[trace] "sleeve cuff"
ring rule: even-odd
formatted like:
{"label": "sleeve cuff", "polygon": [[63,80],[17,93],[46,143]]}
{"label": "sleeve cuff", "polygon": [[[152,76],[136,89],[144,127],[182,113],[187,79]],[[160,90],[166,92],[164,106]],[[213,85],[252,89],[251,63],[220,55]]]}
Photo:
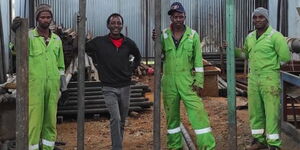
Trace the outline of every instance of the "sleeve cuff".
{"label": "sleeve cuff", "polygon": [[202,67],[195,67],[195,71],[198,72],[204,72],[204,68]]}

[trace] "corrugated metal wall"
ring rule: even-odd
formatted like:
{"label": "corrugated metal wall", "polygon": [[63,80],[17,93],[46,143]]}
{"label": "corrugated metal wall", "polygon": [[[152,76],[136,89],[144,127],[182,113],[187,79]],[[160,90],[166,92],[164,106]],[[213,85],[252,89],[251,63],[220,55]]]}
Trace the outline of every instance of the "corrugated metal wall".
{"label": "corrugated metal wall", "polygon": [[254,30],[254,27],[252,21],[252,12],[254,11],[255,7],[255,0],[246,0],[248,1],[242,0],[236,0],[236,46],[238,47],[242,47],[243,45],[244,40],[250,31]]}
{"label": "corrugated metal wall", "polygon": [[[126,34],[136,42],[143,56],[146,57],[146,51],[149,57],[154,57],[153,42],[150,38],[151,36],[151,31],[154,27],[154,1],[148,0],[129,0],[125,1],[119,0],[87,0],[87,30],[97,36],[107,34],[106,21],[107,17],[113,12],[117,12],[123,15],[124,19],[124,26],[123,33]],[[204,39],[203,43],[204,47],[203,52],[218,52],[221,41],[225,40],[226,27],[225,26],[225,0],[162,0],[162,28],[166,28],[171,23],[167,12],[170,6],[173,2],[178,1],[182,3],[186,11],[187,18],[185,23],[198,31],[202,40]],[[76,27],[75,17],[78,10],[78,0],[37,0],[36,5],[44,2],[53,6],[56,23],[62,24],[66,27]],[[255,7],[255,0],[236,0],[237,22],[237,31],[236,44],[239,48],[243,45],[243,41],[248,32],[253,29],[251,18],[251,14]],[[148,16],[145,14],[151,14]]]}
{"label": "corrugated metal wall", "polygon": [[[142,0],[125,0],[127,1],[121,0],[87,0],[87,31],[93,33],[94,36],[105,35],[109,32],[106,26],[106,20],[110,14],[115,13],[119,13],[123,16],[124,20],[124,24],[123,33],[135,41],[139,48],[141,52],[142,56],[145,56],[145,43],[146,39],[145,32],[145,20],[144,13],[147,13],[145,8],[146,2]],[[79,9],[78,0],[37,0],[36,6],[42,3],[46,3],[51,5],[53,9],[54,13],[54,19],[57,24],[63,24],[63,26],[68,28],[76,26],[76,15]]]}
{"label": "corrugated metal wall", "polygon": [[289,0],[288,7],[289,8],[288,11],[288,21],[289,19],[288,26],[288,35],[289,37],[300,38],[300,11],[298,14],[296,7],[300,8],[300,1],[298,0]]}
{"label": "corrugated metal wall", "polygon": [[6,72],[8,72],[9,66],[9,45],[10,37],[9,33],[10,29],[10,12],[9,1],[11,0],[2,0],[0,1],[1,13],[1,21],[3,29],[0,30],[3,30],[4,53],[2,54],[4,59],[5,60],[0,60],[4,62],[4,66],[3,70]]}
{"label": "corrugated metal wall", "polygon": [[[200,2],[198,11],[199,17],[198,30],[202,38],[203,52],[207,52],[212,53],[219,52],[219,47],[222,41],[226,39],[226,7],[225,0],[202,0],[198,2]],[[245,38],[249,31],[253,30],[252,19],[251,15],[255,7],[255,0],[236,0],[236,47],[242,47]]]}
{"label": "corrugated metal wall", "polygon": [[[226,28],[225,19],[226,15],[225,10],[225,0],[170,0],[162,2],[162,27],[164,28],[168,26],[170,22],[169,15],[168,17],[167,12],[170,6],[173,2],[177,1],[181,2],[185,9],[187,18],[186,20],[186,24],[196,30],[197,30],[200,35],[201,41],[202,39],[203,52],[208,53],[214,53],[219,52],[219,47],[224,39],[225,41]],[[255,0],[236,0],[237,24],[236,44],[238,47],[242,47],[244,38],[245,38],[249,31],[253,29],[251,13],[255,8]]]}
{"label": "corrugated metal wall", "polygon": [[28,10],[29,6],[28,8],[29,4],[29,0],[11,0],[12,2],[12,7],[13,11],[12,14],[12,18],[16,17],[14,16],[19,16],[23,18],[28,18],[29,14],[28,12],[29,12]]}
{"label": "corrugated metal wall", "polygon": [[198,31],[199,31],[202,42],[202,44],[203,52],[210,53],[214,53],[219,51],[219,47],[221,43],[225,38],[226,31],[225,20],[225,1],[223,0],[203,0],[199,2],[198,16],[199,14],[198,25]]}

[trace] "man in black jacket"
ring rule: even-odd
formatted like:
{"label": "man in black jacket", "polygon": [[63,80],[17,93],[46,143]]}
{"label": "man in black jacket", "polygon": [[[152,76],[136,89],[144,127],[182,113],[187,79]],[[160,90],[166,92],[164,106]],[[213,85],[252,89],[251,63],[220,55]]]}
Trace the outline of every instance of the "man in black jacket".
{"label": "man in black jacket", "polygon": [[[121,33],[123,26],[123,19],[120,14],[114,13],[109,16],[107,20],[107,26],[110,31],[109,35],[101,36],[97,37],[92,40],[86,44],[86,49],[88,54],[95,58],[97,65],[97,69],[99,72],[99,77],[103,86],[103,93],[105,102],[110,114],[110,125],[112,144],[112,150],[121,150],[122,146],[123,136],[125,120],[128,114],[129,106],[130,91],[130,87],[132,71],[140,64],[141,56],[139,50],[134,42],[130,39],[122,34]],[[134,60],[133,63],[130,63],[129,58],[130,55],[134,56]]]}

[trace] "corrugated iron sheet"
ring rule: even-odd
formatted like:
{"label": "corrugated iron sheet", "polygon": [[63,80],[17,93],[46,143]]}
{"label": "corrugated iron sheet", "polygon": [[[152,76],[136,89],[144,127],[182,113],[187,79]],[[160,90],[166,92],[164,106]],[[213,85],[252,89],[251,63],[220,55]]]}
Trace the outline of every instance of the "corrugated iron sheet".
{"label": "corrugated iron sheet", "polygon": [[198,29],[202,42],[203,52],[208,53],[217,52],[219,51],[219,47],[221,43],[225,38],[226,29],[225,22],[225,1],[223,0],[201,0],[203,1],[199,1],[199,3],[198,8],[199,6],[198,13],[199,17],[198,22]]}
{"label": "corrugated iron sheet", "polygon": [[9,66],[9,50],[10,32],[10,17],[9,0],[2,0],[0,1],[1,11],[1,18],[2,28],[4,29],[0,29],[1,30],[3,31],[3,38],[4,50],[2,54],[3,56],[3,60],[0,61],[3,61],[3,67],[5,68],[0,68],[6,73],[8,72]]}
{"label": "corrugated iron sheet", "polygon": [[[113,13],[119,13],[123,16],[124,20],[124,27],[122,33],[126,35],[135,41],[141,52],[142,56],[145,56],[145,42],[146,38],[145,33],[145,23],[144,14],[146,9],[144,8],[145,2],[141,0],[128,0],[124,1],[118,0],[87,0],[87,32],[91,32],[95,36],[104,35],[109,33],[109,32],[106,26],[106,21],[109,15]],[[57,24],[61,24],[67,28],[76,27],[76,17],[79,7],[78,1],[74,0],[37,0],[36,6],[42,3],[46,3],[51,5],[53,9],[54,13],[54,19]]]}
{"label": "corrugated iron sheet", "polygon": [[[162,2],[162,27],[164,28],[168,26],[170,22],[169,15],[168,17],[167,12],[170,6],[173,2],[177,1],[181,2],[185,9],[187,18],[186,20],[186,24],[194,29],[198,31],[201,39],[203,48],[203,52],[208,53],[215,53],[219,52],[219,48],[222,42],[226,37],[226,27],[225,20],[226,14],[225,9],[226,3],[225,5],[225,0],[170,0]],[[248,33],[252,28],[251,14],[255,7],[255,0],[236,0],[236,11],[237,15],[236,28],[236,46],[242,47],[244,39]]]}
{"label": "corrugated iron sheet", "polygon": [[[106,26],[106,20],[109,15],[114,12],[120,13],[124,18],[124,26],[123,33],[133,39],[137,44],[140,49],[142,56],[146,57],[146,51],[148,51],[147,56],[154,57],[153,42],[150,38],[152,29],[154,28],[154,2],[150,0],[129,0],[125,1],[117,0],[87,0],[87,30],[95,35],[103,35],[108,33]],[[225,0],[164,0],[162,3],[162,28],[166,28],[170,23],[169,17],[167,13],[171,4],[176,1],[181,2],[185,8],[187,17],[186,24],[199,32],[203,45],[203,52],[207,52],[214,53],[219,52],[219,47],[221,43],[225,38],[226,29],[225,24]],[[76,13],[78,10],[78,1],[74,0],[37,0],[36,4],[45,3],[51,4],[54,10],[55,19],[58,24],[62,24],[66,27],[76,27]],[[242,47],[244,38],[245,38],[249,31],[253,29],[251,18],[251,14],[255,7],[255,0],[236,0],[237,22],[236,46]]]}
{"label": "corrugated iron sheet", "polygon": [[300,8],[300,1],[298,0],[289,0],[288,7],[289,8],[288,11],[288,21],[289,19],[288,28],[288,35],[289,37],[300,38],[300,11],[298,14],[296,7]]}

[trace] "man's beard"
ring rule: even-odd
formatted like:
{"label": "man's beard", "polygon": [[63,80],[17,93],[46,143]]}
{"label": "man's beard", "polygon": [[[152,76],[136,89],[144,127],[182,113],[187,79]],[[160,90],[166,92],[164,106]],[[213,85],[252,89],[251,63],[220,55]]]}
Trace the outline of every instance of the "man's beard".
{"label": "man's beard", "polygon": [[38,25],[43,29],[48,29],[50,25],[50,23],[43,23]]}

